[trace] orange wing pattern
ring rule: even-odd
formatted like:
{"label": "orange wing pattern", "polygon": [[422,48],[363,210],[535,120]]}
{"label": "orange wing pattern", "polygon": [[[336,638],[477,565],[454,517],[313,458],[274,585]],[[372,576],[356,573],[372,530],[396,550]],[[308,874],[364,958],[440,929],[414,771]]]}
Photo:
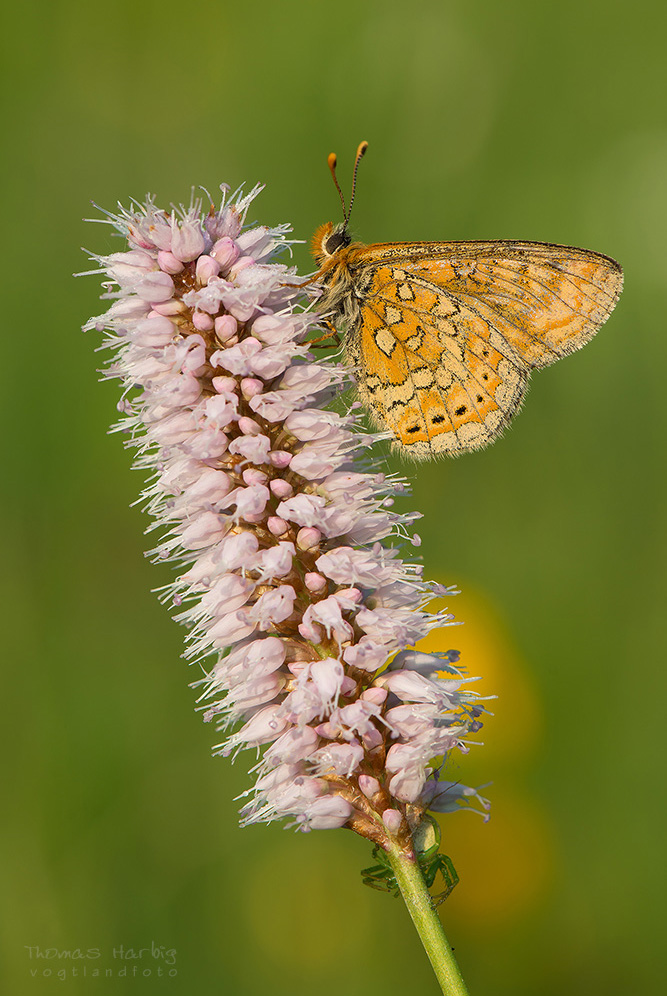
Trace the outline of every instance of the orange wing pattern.
{"label": "orange wing pattern", "polygon": [[520,405],[531,369],[544,367],[586,344],[609,316],[622,289],[622,270],[614,260],[587,250],[530,242],[461,242],[350,246],[346,262],[350,268],[358,310],[345,339],[348,357],[357,370],[359,394],[380,423],[386,423],[409,454],[420,460],[441,453],[456,453],[483,447],[499,434]]}

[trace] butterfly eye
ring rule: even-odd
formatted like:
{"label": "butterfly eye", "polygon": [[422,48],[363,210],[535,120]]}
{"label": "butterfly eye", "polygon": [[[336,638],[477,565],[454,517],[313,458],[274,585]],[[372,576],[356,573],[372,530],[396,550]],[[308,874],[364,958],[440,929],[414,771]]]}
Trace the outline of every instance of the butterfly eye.
{"label": "butterfly eye", "polygon": [[327,255],[331,256],[339,249],[344,246],[348,246],[351,240],[345,229],[334,230],[324,244],[324,250]]}

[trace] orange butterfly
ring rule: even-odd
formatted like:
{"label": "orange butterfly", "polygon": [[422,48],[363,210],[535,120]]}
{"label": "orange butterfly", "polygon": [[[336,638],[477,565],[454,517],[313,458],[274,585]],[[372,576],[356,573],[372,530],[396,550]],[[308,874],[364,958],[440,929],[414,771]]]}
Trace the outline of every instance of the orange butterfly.
{"label": "orange butterfly", "polygon": [[345,211],[343,223],[322,225],[313,236],[312,251],[319,268],[314,278],[324,290],[316,308],[346,328],[345,353],[355,372],[359,396],[379,424],[390,429],[403,453],[420,460],[444,453],[455,454],[485,446],[499,435],[521,405],[531,370],[544,367],[585,345],[611,314],[623,286],[623,272],[617,261],[593,251],[538,242],[488,241],[382,243],[370,245],[352,241],[347,230],[355,190],[358,165],[368,146],[362,141],[356,153],[351,200],[348,210],[336,177],[336,156],[329,155],[329,166]]}

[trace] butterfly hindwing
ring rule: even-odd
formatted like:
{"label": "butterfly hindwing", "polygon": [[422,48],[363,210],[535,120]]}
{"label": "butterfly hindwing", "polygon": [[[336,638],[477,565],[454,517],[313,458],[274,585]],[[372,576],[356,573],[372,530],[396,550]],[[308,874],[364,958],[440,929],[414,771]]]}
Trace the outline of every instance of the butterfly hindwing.
{"label": "butterfly hindwing", "polygon": [[[504,426],[520,404],[528,374],[476,332],[477,316],[465,305],[454,304],[438,287],[425,285],[421,280],[405,280],[401,271],[392,279],[389,267],[379,267],[354,327],[347,332],[348,358],[356,368],[359,394],[380,422],[388,425],[414,458],[425,458],[438,453],[457,453],[487,445]],[[399,309],[394,302],[397,293],[403,293],[404,303]],[[408,305],[405,286],[409,286],[413,296]]]}

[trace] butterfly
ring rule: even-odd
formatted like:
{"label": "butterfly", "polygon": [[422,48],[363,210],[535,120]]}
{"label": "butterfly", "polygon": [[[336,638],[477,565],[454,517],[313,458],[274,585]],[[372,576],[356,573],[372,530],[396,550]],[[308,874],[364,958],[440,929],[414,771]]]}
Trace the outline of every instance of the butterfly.
{"label": "butterfly", "polygon": [[368,146],[363,141],[357,150],[348,209],[336,176],[336,156],[332,153],[327,161],[344,208],[343,223],[324,223],[313,236],[312,251],[319,269],[313,278],[323,290],[316,307],[332,328],[344,327],[346,361],[354,371],[359,396],[377,424],[390,430],[402,454],[420,460],[443,454],[454,455],[486,446],[498,437],[521,406],[531,370],[543,368],[587,344],[610,315],[623,287],[623,271],[614,259],[589,250],[546,243],[522,241],[469,241],[382,243],[368,245],[352,241],[348,229],[359,163]]}

